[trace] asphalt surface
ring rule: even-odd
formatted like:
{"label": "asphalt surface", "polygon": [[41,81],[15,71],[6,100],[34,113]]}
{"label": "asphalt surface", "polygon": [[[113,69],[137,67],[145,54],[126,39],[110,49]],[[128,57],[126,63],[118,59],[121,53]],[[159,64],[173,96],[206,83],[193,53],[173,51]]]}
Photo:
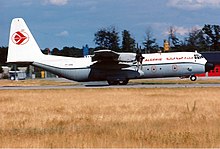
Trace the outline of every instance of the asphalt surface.
{"label": "asphalt surface", "polygon": [[80,88],[78,89],[85,88],[186,88],[207,87],[220,87],[220,84],[196,84],[198,83],[192,84],[136,84],[120,85],[110,86],[105,82],[87,82],[89,83],[84,83],[79,85],[57,86],[0,86],[0,90],[38,90],[55,89],[75,89]]}

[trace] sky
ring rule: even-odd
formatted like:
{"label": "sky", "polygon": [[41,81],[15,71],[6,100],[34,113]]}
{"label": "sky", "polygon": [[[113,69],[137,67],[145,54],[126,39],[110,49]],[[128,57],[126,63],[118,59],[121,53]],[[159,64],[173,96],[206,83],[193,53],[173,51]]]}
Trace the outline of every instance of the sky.
{"label": "sky", "polygon": [[163,41],[168,38],[168,31],[171,25],[176,29],[176,34],[180,39],[187,36],[190,31],[195,28],[200,29],[206,24],[220,24],[220,0],[0,0],[0,46],[8,46],[9,33],[11,20],[16,17],[20,17],[24,18],[41,49],[49,48],[52,49],[56,47],[60,49],[66,46],[70,47],[74,46],[80,48],[87,44],[91,47],[96,47],[94,40],[94,34],[100,29],[115,26],[121,37],[121,32],[126,29],[130,32],[133,37],[140,46],[144,40],[147,31],[150,30],[153,37],[157,39],[157,43],[161,46],[163,45]]}

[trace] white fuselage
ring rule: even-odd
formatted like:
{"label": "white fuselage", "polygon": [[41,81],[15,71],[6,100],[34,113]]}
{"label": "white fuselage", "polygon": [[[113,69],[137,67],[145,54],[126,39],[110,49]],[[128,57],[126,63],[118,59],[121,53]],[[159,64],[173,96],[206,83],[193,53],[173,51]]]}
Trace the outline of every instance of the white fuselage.
{"label": "white fuselage", "polygon": [[109,67],[107,66],[99,68],[90,67],[97,62],[92,62],[91,55],[84,58],[73,58],[67,57],[46,55],[41,59],[37,61],[34,61],[33,65],[37,66],[63,77],[73,80],[78,81],[95,81],[113,79],[119,80],[122,79],[129,79],[148,78],[171,77],[181,77],[188,76],[205,72],[205,65],[207,61],[206,59],[202,57],[200,53],[194,52],[176,52],[172,53],[161,53],[147,54],[143,54],[144,60],[143,58],[142,68],[138,68],[136,62],[132,63],[119,62],[130,65],[130,67],[122,68],[119,69],[109,65]]}

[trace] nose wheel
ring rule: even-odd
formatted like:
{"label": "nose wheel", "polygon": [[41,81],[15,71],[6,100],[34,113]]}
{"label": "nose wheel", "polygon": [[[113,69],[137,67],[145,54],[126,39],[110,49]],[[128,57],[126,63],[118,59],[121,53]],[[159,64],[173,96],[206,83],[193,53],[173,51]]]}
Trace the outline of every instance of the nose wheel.
{"label": "nose wheel", "polygon": [[191,75],[190,78],[191,81],[196,81],[197,79],[198,78],[194,75]]}

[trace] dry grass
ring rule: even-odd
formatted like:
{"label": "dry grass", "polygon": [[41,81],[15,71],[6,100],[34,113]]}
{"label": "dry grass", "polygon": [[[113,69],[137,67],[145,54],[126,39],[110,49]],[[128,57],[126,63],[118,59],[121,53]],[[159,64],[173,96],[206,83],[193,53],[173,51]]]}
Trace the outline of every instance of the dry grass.
{"label": "dry grass", "polygon": [[58,85],[58,86],[61,85],[59,86],[66,85],[74,85],[78,84],[77,82],[69,81],[58,81],[60,80],[56,81],[52,80],[38,79],[28,79],[26,80],[20,80],[16,81],[10,80],[0,80],[0,86],[43,86]]}
{"label": "dry grass", "polygon": [[213,79],[207,78],[198,78],[198,80],[194,81],[196,82],[190,80],[189,78],[183,79],[175,78],[177,79],[171,79],[168,78],[164,79],[144,79],[132,80],[128,81],[132,84],[147,84],[145,85],[150,84],[195,84],[193,83],[202,84],[218,84],[220,83],[220,79],[216,78],[218,79],[212,78]]}
{"label": "dry grass", "polygon": [[[53,79],[55,80],[39,79],[29,79],[25,80],[14,81],[8,80],[0,80],[0,86],[48,86],[53,85],[57,86],[70,85],[79,85],[80,83],[72,81],[64,81],[57,79],[59,80]],[[195,83],[202,84],[218,84],[220,83],[220,79],[216,79],[200,78],[195,82],[191,81],[188,79],[180,79],[178,78],[174,79],[170,78],[172,79],[167,78],[169,79],[145,79],[131,80],[130,79],[129,84],[147,84],[145,85],[152,84],[191,84]]]}
{"label": "dry grass", "polygon": [[28,90],[24,91],[0,91],[0,147],[220,147],[220,88],[192,88],[164,89],[81,89],[59,90],[38,90],[32,91]]}

